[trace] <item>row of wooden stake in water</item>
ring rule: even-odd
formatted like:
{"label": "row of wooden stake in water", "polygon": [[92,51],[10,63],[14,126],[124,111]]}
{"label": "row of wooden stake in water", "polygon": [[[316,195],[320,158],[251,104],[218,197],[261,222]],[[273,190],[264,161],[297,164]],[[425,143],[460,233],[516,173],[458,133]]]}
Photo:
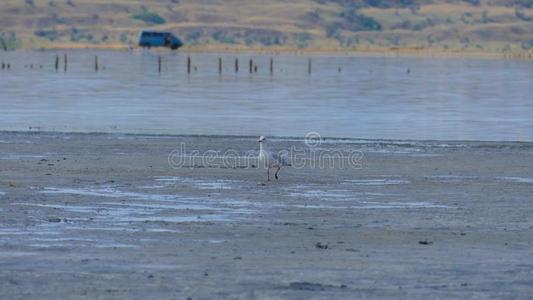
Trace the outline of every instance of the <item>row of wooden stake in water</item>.
{"label": "row of wooden stake in water", "polygon": [[[253,59],[249,59],[249,73],[258,73],[258,65],[254,63]],[[218,59],[218,72],[221,74],[223,70],[223,62],[221,56]],[[239,60],[237,57],[234,62],[234,67],[235,73],[239,73]],[[271,74],[274,72],[274,59],[270,58],[269,70]],[[162,69],[162,57],[158,55],[158,72],[161,73]],[[191,74],[191,59],[188,55],[187,62],[187,73]],[[308,73],[311,74],[312,68],[312,61],[310,57],[308,60]],[[99,70],[97,64],[98,59],[96,56],[95,65],[95,71]]]}
{"label": "row of wooden stake in water", "polygon": [[[253,59],[249,59],[249,73],[258,73],[258,65],[254,63]],[[60,65],[60,56],[56,54],[54,66],[56,71],[59,71]],[[68,66],[68,58],[66,54],[64,54],[63,59],[63,69],[66,73]],[[189,55],[187,58],[187,73],[190,74],[192,69],[191,57]],[[95,72],[98,72],[100,68],[98,56],[95,56],[94,64],[94,68]],[[218,59],[218,71],[221,75],[223,68],[223,62],[220,56]],[[157,65],[158,63],[158,72],[161,73],[162,69],[162,57],[158,55]],[[239,60],[237,57],[234,62],[234,67],[235,73],[239,73]],[[274,59],[270,58],[269,70],[270,70],[271,75],[274,71]],[[11,69],[11,64],[7,63],[7,64],[2,61],[1,66],[2,69]],[[308,73],[311,74],[312,70],[312,61],[310,57],[308,60]],[[33,65],[30,66],[33,68]]]}

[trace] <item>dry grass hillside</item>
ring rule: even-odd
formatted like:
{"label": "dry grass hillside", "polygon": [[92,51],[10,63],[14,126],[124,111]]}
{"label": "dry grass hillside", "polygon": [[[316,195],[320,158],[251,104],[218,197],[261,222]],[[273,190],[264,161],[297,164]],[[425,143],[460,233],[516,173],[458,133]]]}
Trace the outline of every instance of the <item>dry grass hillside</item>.
{"label": "dry grass hillside", "polygon": [[5,48],[100,47],[123,47],[136,44],[138,31],[148,28],[172,31],[181,37],[189,47],[201,49],[234,48],[310,49],[323,50],[422,49],[499,52],[526,51],[533,49],[533,0],[450,0],[446,1],[414,0],[190,0],[156,0],[152,1],[120,0],[1,0],[0,5],[0,30]]}

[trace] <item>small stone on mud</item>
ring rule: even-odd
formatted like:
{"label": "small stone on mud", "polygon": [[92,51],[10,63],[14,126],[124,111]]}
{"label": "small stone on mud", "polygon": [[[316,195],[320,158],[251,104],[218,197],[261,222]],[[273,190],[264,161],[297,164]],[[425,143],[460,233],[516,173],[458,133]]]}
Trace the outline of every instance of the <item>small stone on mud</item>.
{"label": "small stone on mud", "polygon": [[327,244],[322,244],[321,242],[317,242],[315,245],[316,248],[321,249],[328,249],[329,245]]}
{"label": "small stone on mud", "polygon": [[321,284],[316,283],[304,282],[292,282],[289,284],[289,288],[292,289],[298,290],[317,291],[321,291],[325,290],[326,287],[329,287]]}
{"label": "small stone on mud", "polygon": [[234,260],[242,260],[242,257],[241,256],[238,256],[234,257]]}
{"label": "small stone on mud", "polygon": [[426,240],[422,240],[424,241],[419,241],[419,244],[422,245],[429,245],[433,244],[433,242]]}
{"label": "small stone on mud", "polygon": [[48,217],[48,222],[58,223],[61,222],[61,218],[55,217],[50,217],[49,219]]}

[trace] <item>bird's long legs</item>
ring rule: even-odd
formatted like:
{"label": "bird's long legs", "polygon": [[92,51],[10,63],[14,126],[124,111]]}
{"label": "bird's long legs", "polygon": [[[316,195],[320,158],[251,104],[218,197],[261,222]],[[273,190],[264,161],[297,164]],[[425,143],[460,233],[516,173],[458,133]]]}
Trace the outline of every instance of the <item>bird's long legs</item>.
{"label": "bird's long legs", "polygon": [[277,170],[275,174],[275,179],[278,180],[279,178],[278,179],[278,174],[281,168],[281,167],[278,166]]}
{"label": "bird's long legs", "polygon": [[269,172],[269,168],[267,168],[267,181],[270,181]]}

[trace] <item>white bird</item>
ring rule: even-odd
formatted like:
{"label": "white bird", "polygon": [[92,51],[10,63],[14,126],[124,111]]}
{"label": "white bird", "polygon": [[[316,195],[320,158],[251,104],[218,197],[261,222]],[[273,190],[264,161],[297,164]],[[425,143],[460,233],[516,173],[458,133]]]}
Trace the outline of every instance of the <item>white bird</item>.
{"label": "white bird", "polygon": [[275,168],[277,169],[275,173],[275,179],[278,180],[278,174],[282,166],[290,166],[285,157],[283,157],[275,153],[269,151],[266,145],[266,137],[260,136],[258,140],[260,147],[258,158],[258,163],[259,167],[266,168],[267,170],[267,181],[270,181],[270,174],[269,172],[270,168]]}

